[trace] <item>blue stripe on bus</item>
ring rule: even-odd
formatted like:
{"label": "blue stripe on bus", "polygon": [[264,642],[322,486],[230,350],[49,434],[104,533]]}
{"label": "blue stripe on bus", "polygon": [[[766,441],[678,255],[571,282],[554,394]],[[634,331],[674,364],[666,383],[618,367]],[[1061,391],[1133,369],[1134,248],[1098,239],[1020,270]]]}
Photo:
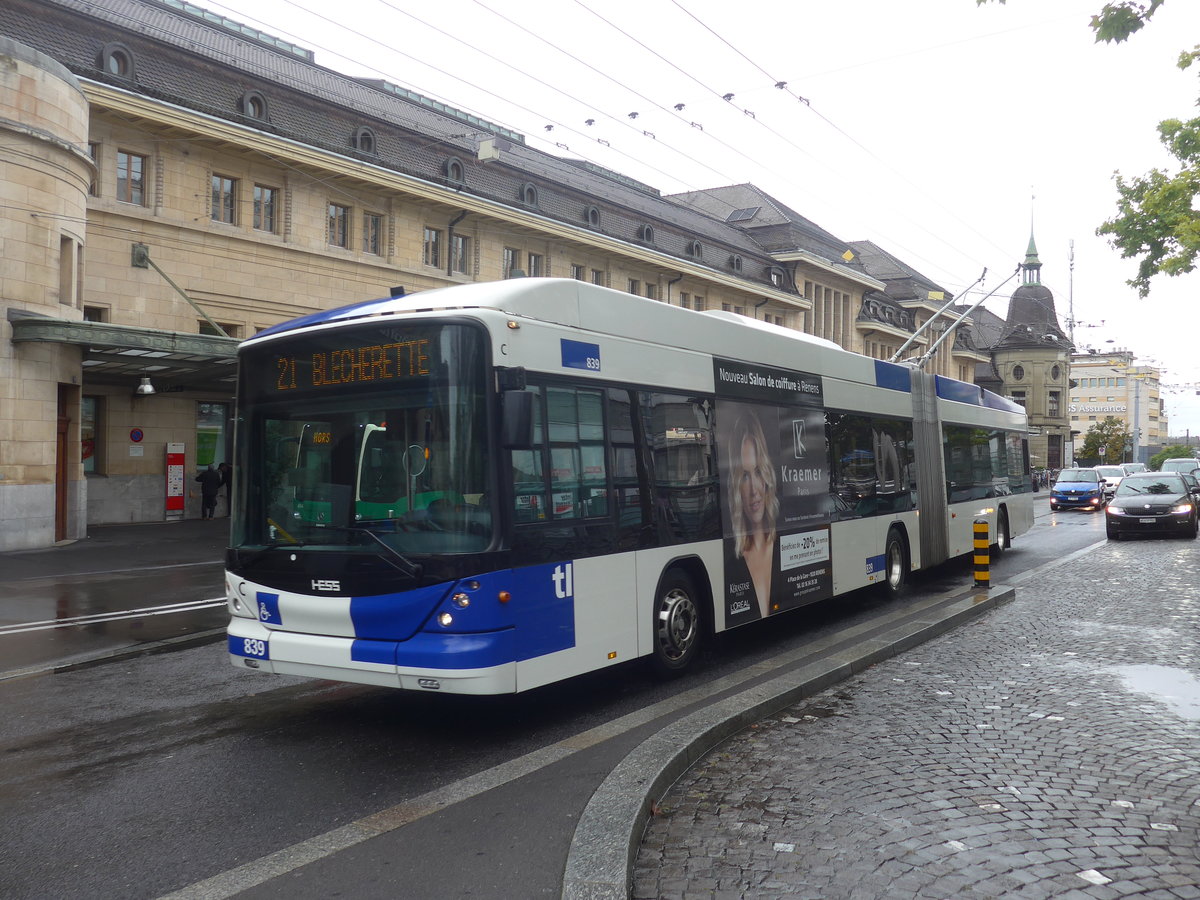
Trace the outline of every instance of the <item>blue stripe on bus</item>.
{"label": "blue stripe on bus", "polygon": [[515,658],[515,634],[512,628],[500,631],[478,634],[435,634],[423,632],[405,642],[360,640],[352,641],[351,656],[353,661],[429,669],[472,669],[492,667],[512,662]]}
{"label": "blue stripe on bus", "polygon": [[349,611],[355,637],[370,640],[405,640],[417,632],[444,599],[454,583],[443,583],[398,593],[351,598]]}
{"label": "blue stripe on bus", "polygon": [[958,381],[940,375],[935,376],[936,394],[940,398],[979,406],[983,406],[982,390],[979,386]]}
{"label": "blue stripe on bus", "polygon": [[1025,413],[1025,408],[1016,402],[1003,397],[985,389],[983,392],[983,405],[988,408],[1021,413]]}
{"label": "blue stripe on bus", "polygon": [[907,367],[880,360],[875,360],[875,381],[877,386],[889,389],[911,393],[911,370]]}
{"label": "blue stripe on bus", "polygon": [[359,317],[381,311],[373,307],[395,305],[394,298],[385,298],[356,303],[329,310],[321,311],[284,322],[265,329],[254,336],[258,338],[332,321]]}
{"label": "blue stripe on bus", "polygon": [[879,555],[866,558],[866,574],[870,575],[883,572],[885,568],[885,555]]}

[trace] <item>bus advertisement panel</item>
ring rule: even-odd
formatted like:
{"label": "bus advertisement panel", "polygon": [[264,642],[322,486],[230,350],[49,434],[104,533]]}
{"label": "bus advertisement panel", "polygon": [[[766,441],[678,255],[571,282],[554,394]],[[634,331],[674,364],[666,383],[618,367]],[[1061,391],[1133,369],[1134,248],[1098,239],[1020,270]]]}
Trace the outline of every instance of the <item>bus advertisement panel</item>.
{"label": "bus advertisement panel", "polygon": [[819,376],[720,358],[714,360],[716,431],[722,482],[721,502],[725,564],[723,587],[726,628],[832,596],[828,492],[830,470],[826,446],[822,381]]}

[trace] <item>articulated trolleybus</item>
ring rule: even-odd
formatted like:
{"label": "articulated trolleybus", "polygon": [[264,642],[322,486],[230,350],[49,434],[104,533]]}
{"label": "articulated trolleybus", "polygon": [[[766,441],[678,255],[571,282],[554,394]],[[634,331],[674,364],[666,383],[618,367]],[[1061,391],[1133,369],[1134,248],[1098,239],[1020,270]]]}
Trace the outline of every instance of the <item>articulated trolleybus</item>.
{"label": "articulated trolleybus", "polygon": [[232,536],[227,556],[230,661],[239,669],[470,695],[517,692],[643,656],[668,673],[688,665],[704,636],[873,585],[898,593],[911,572],[972,551],[974,520],[986,517],[997,549],[1033,524],[1024,409],[979,387],[848,352],[830,342],[728,313],[691,311],[568,279],[527,278],[446,288],[319,313],[266,330],[240,346]]}

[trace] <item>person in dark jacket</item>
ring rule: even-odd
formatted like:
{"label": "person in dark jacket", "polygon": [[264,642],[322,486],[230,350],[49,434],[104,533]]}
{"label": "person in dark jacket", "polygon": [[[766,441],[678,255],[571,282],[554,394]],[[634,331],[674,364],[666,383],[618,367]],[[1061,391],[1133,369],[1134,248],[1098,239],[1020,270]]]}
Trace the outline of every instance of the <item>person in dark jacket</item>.
{"label": "person in dark jacket", "polygon": [[207,468],[198,475],[195,481],[201,484],[202,519],[213,519],[218,496],[222,485],[222,477],[214,465],[210,464]]}

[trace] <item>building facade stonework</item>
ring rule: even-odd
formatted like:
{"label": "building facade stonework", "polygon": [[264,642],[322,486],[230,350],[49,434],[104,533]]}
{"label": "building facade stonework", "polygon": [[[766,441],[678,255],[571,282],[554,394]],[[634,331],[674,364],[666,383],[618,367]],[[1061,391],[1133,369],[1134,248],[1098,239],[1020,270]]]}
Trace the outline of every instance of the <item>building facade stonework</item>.
{"label": "building facade stonework", "polygon": [[[188,4],[149,0],[8,0],[0,6],[0,114],[5,268],[0,274],[0,552],[85,537],[88,525],[199,516],[199,499],[185,488],[181,509],[168,508],[168,449],[182,448],[187,489],[199,468],[229,456],[237,342],[290,317],[390,294],[524,275],[576,278],[695,310],[724,310],[829,338],[854,351],[890,359],[939,309],[936,286],[878,248],[843,241],[749,184],[671,196],[614,171],[532,148],[521,135],[384,81],[347,77],[317,64],[311,51]],[[928,362],[935,371],[961,379],[988,356],[964,324]],[[927,328],[903,357],[921,356],[938,333]]]}

